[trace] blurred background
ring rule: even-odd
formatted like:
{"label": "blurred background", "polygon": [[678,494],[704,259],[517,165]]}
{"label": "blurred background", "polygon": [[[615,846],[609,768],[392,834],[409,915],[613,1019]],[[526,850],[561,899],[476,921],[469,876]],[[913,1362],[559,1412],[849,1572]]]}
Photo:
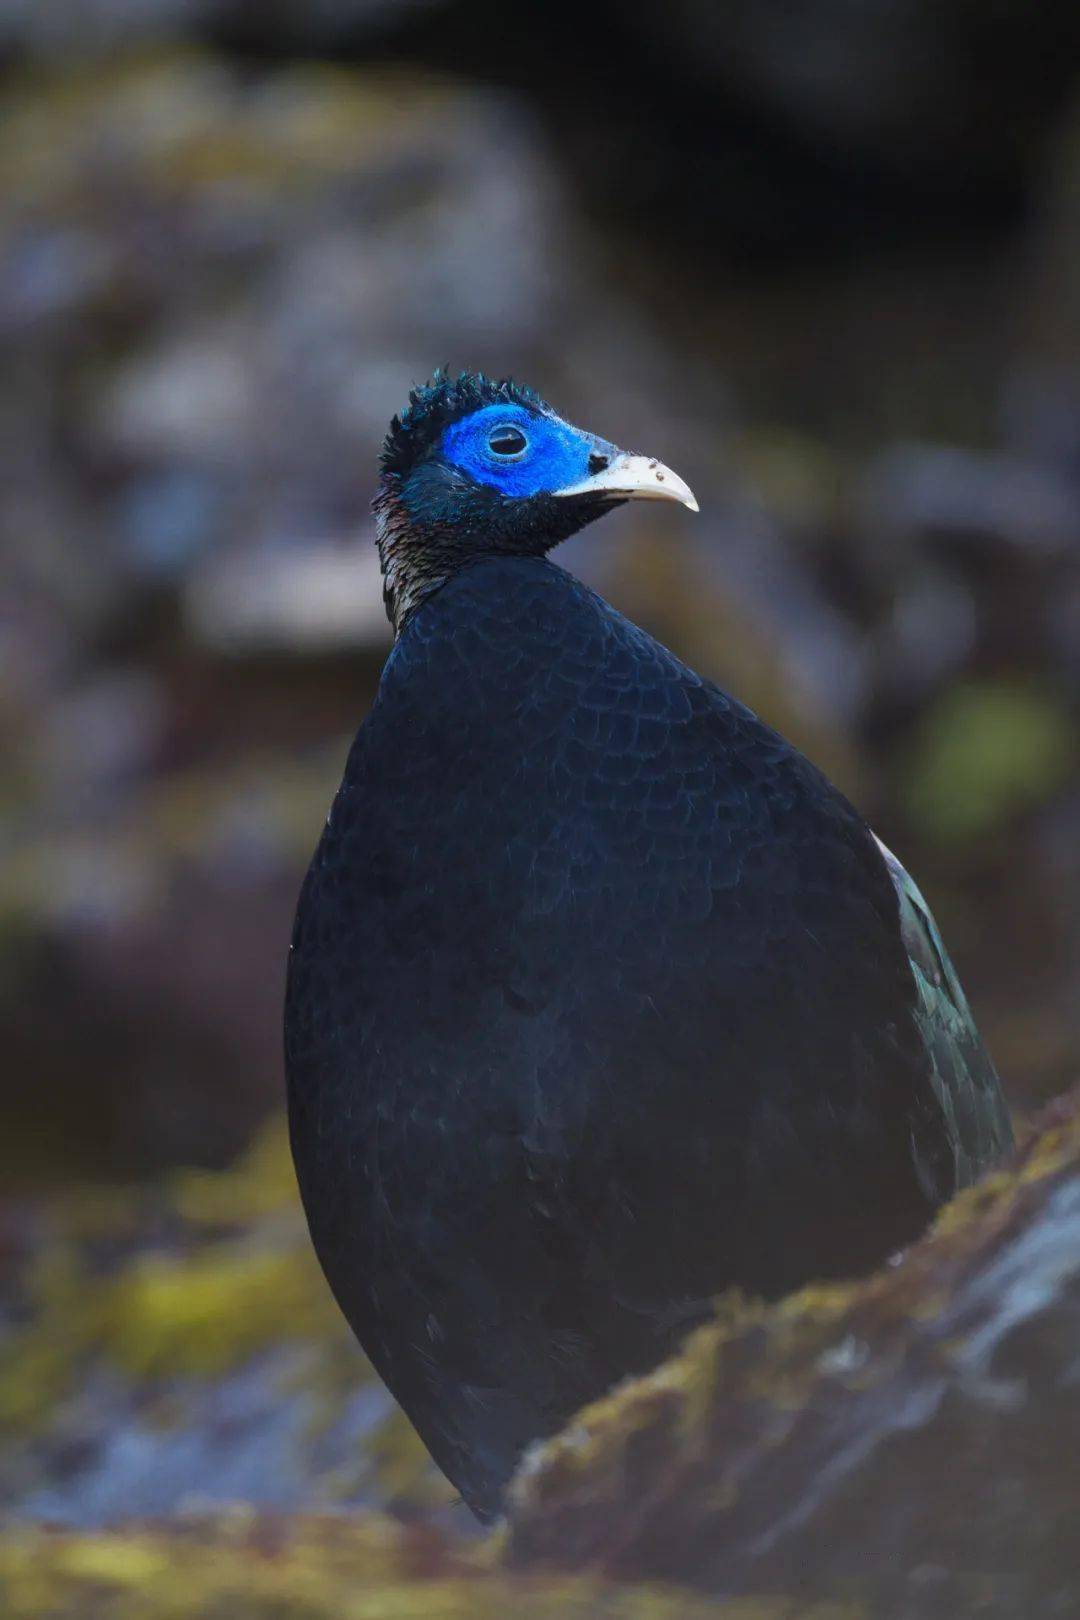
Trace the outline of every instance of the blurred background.
{"label": "blurred background", "polygon": [[629,509],[568,544],[559,559],[797,741],[853,796],[929,896],[1021,1120],[1080,1073],[1080,7],[1018,0],[673,0],[666,6],[438,0],[0,0],[0,1127],[5,1145],[0,1413],[19,1435],[0,1467],[0,1503],[86,1523],[209,1497],[434,1503],[439,1493],[336,1320],[306,1251],[281,1133],[280,1000],[295,891],[389,645],[367,507],[387,418],[440,362],[521,376],[581,425],[670,462],[699,495],[699,520]]}

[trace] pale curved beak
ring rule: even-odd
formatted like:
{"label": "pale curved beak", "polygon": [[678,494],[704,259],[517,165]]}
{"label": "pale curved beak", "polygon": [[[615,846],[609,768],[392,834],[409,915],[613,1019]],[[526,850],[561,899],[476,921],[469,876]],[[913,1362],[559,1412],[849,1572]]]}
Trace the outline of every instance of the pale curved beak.
{"label": "pale curved beak", "polygon": [[575,483],[553,492],[560,497],[592,493],[606,494],[613,500],[649,499],[674,501],[694,512],[699,512],[699,505],[688,485],[668,467],[653,457],[620,453],[613,456],[605,468]]}

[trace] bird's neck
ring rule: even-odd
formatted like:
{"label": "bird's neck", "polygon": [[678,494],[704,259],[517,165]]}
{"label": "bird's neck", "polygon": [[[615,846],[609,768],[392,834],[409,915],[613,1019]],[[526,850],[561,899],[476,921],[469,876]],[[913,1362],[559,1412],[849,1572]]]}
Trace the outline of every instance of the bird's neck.
{"label": "bird's neck", "polygon": [[424,600],[445,583],[456,566],[452,548],[438,532],[419,532],[395,488],[384,484],[373,502],[377,544],[383,581],[384,604],[396,637],[400,634],[406,620]]}
{"label": "bird's neck", "polygon": [[384,476],[373,505],[387,614],[398,636],[414,610],[461,569],[488,556],[544,557],[554,546],[618,502],[599,501],[590,495],[567,499],[544,494],[513,503],[512,521],[507,521],[501,503],[492,491],[466,484],[446,465],[430,462],[411,474],[407,503],[396,478]]}

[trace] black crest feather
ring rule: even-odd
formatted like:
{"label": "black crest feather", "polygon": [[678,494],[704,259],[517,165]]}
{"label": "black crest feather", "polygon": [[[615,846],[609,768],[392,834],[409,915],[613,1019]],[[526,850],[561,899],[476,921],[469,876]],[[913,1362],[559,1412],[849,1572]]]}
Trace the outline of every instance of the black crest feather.
{"label": "black crest feather", "polygon": [[531,389],[508,378],[492,379],[481,373],[463,372],[454,378],[446,368],[439,368],[429,382],[412,388],[407,408],[392,419],[381,453],[380,466],[383,475],[400,478],[405,475],[450,423],[482,407],[496,403],[514,403],[546,414],[550,409],[540,396]]}

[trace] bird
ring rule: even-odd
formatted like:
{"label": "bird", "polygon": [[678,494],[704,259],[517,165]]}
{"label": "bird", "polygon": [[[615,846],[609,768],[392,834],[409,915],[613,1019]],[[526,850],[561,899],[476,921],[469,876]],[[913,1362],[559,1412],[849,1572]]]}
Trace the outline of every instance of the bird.
{"label": "bird", "polygon": [[385,602],[395,638],[300,892],[286,978],[285,1041],[290,1140],[309,1231],[330,1287],[367,1356],[450,1481],[482,1523],[498,1519],[522,1455],[623,1379],[648,1372],[673,1353],[729,1287],[771,1300],[807,1283],[867,1273],[919,1237],[940,1205],[1010,1151],[1007,1102],[931,913],[914,881],[838,789],[788,741],[549,558],[556,544],[631,499],[698,506],[687,484],[665,465],[576,428],[521,383],[443,370],[414,390],[384,440],[373,507]]}

